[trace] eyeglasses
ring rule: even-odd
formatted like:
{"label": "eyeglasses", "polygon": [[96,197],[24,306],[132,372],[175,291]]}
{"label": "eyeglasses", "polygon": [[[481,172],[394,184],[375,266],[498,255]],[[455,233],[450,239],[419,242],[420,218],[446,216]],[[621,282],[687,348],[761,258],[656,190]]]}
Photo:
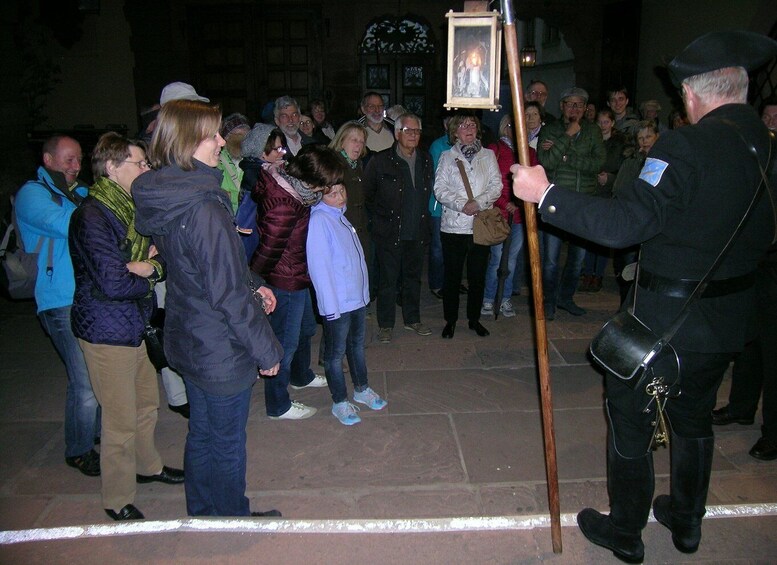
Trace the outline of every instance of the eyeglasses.
{"label": "eyeglasses", "polygon": [[273,150],[279,153],[280,154],[284,154],[288,152],[287,148],[281,145],[281,146],[274,147]]}
{"label": "eyeglasses", "polygon": [[151,168],[151,164],[148,160],[132,161],[128,160],[124,160],[123,162],[130,163],[135,165],[142,170],[147,170]]}
{"label": "eyeglasses", "polygon": [[535,97],[545,98],[549,95],[548,94],[547,92],[533,90],[529,92],[529,94]]}
{"label": "eyeglasses", "polygon": [[566,102],[567,101],[563,102],[563,103],[565,107],[575,109],[581,109],[586,107],[586,104],[582,103]]}
{"label": "eyeglasses", "polygon": [[465,122],[458,125],[458,128],[463,130],[470,129],[475,129],[477,128],[477,124],[472,122]]}
{"label": "eyeglasses", "polygon": [[288,121],[294,119],[299,118],[300,114],[298,112],[286,113],[280,112],[277,118],[281,121]]}
{"label": "eyeglasses", "polygon": [[312,125],[312,121],[310,120],[301,120],[300,123],[301,126],[305,126]]}
{"label": "eyeglasses", "polygon": [[403,127],[399,129],[399,131],[407,135],[420,135],[423,129],[419,128],[415,128]]}

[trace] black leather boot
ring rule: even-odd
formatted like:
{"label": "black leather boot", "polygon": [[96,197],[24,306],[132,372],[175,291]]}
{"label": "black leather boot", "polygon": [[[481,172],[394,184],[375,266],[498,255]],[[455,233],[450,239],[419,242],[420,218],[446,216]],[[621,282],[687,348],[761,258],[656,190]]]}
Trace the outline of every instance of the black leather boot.
{"label": "black leather boot", "polygon": [[641,531],[646,525],[653,493],[654,483],[652,451],[639,458],[628,459],[617,453],[610,438],[608,453],[608,487],[611,511],[608,517],[588,507],[579,513],[577,519],[579,527],[589,541],[611,550],[617,558],[628,563],[641,563],[644,557],[644,545],[641,539]]}
{"label": "black leather boot", "polygon": [[662,495],[656,498],[653,505],[653,511],[655,518],[672,532],[672,540],[676,548],[683,553],[693,553],[697,551],[701,538],[701,523],[704,516],[714,450],[714,438],[688,439],[671,434],[671,471],[670,496]]}

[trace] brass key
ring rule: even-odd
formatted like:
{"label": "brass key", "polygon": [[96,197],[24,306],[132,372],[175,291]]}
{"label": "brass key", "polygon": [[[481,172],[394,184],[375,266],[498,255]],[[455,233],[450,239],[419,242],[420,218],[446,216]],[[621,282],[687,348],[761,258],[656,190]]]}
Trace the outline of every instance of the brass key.
{"label": "brass key", "polygon": [[662,377],[655,377],[646,387],[647,394],[654,397],[656,404],[656,420],[650,423],[654,426],[654,432],[651,444],[651,449],[656,450],[659,446],[670,447],[670,438],[664,412],[664,406],[668,396],[669,386],[664,383]]}

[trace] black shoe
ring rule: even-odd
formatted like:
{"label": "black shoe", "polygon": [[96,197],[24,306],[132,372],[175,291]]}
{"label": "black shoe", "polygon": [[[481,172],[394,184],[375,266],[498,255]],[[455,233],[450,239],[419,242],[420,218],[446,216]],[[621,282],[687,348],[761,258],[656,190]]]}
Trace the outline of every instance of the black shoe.
{"label": "black shoe", "polygon": [[444,328],[442,332],[442,338],[449,339],[453,338],[455,332],[456,322],[448,322]]}
{"label": "black shoe", "polygon": [[628,563],[642,563],[644,556],[644,545],[639,534],[630,534],[617,530],[612,523],[609,516],[604,515],[591,508],[584,508],[577,516],[577,522],[580,529],[586,538],[593,543],[611,550],[616,558]]}
{"label": "black shoe", "polygon": [[459,293],[462,294],[468,294],[468,287],[463,284],[460,284],[459,289]]}
{"label": "black shoe", "polygon": [[100,476],[101,472],[100,465],[100,457],[98,453],[92,449],[88,452],[80,456],[65,458],[66,464],[77,469],[86,476]]}
{"label": "black shoe", "polygon": [[442,294],[440,289],[430,289],[430,291],[438,300],[442,300],[443,298]]}
{"label": "black shoe", "polygon": [[127,504],[117,512],[110,509],[105,509],[105,513],[111,518],[116,521],[135,520],[141,520],[145,518],[141,511],[139,510],[131,504]]}
{"label": "black shoe", "polygon": [[184,483],[184,470],[172,468],[164,465],[162,470],[159,474],[151,475],[143,475],[137,474],[136,479],[137,483],[142,483],[160,482],[171,485]]}
{"label": "black shoe", "polygon": [[477,335],[481,337],[485,337],[490,335],[490,333],[485,327],[481,325],[479,321],[469,321],[469,329],[474,330],[477,334]]}
{"label": "black shoe", "polygon": [[282,517],[281,511],[274,509],[262,512],[259,511],[255,512],[251,512],[251,517]]}
{"label": "black shoe", "polygon": [[168,404],[169,409],[174,412],[179,414],[188,420],[190,417],[190,406],[188,402],[181,405],[175,406]]}
{"label": "black shoe", "polygon": [[561,302],[557,303],[557,307],[568,312],[574,316],[581,316],[586,314],[586,310],[580,307],[570,300],[569,302]]}
{"label": "black shoe", "polygon": [[728,404],[724,407],[712,411],[712,423],[715,425],[728,425],[734,423],[742,425],[752,425],[754,422],[754,417],[747,418],[736,415],[730,413]]}
{"label": "black shoe", "polygon": [[772,440],[762,436],[751,449],[748,453],[753,457],[760,460],[769,461],[777,459],[777,441]]}
{"label": "black shoe", "polygon": [[701,538],[701,526],[685,526],[678,524],[674,524],[671,515],[671,499],[669,495],[660,495],[653,501],[653,514],[657,521],[666,527],[671,531],[673,544],[679,551],[687,554],[694,553],[697,551]]}

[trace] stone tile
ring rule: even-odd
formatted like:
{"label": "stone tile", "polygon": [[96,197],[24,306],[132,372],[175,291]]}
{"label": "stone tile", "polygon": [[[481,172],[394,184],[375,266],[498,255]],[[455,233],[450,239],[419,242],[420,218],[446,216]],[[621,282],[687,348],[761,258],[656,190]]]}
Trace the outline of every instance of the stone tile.
{"label": "stone tile", "polygon": [[[543,512],[542,498],[548,498],[543,484],[541,489],[533,481],[523,483],[516,483],[509,486],[484,486],[480,488],[481,508],[481,514],[485,516],[496,516],[530,514],[535,514]],[[544,508],[547,508],[547,503],[544,503]]]}
{"label": "stone tile", "polygon": [[65,401],[67,382],[64,372],[64,365],[62,368],[63,376],[54,378],[45,376],[52,371],[44,370],[38,374],[35,380],[35,386],[30,386],[29,375],[19,375],[15,378],[6,380],[3,386],[2,411],[0,411],[0,422],[11,422],[23,420],[38,420],[63,422],[65,413]]}
{"label": "stone tile", "polygon": [[252,511],[265,511],[273,508],[282,512],[284,519],[298,520],[335,519],[358,519],[360,515],[353,492],[348,489],[327,489],[323,492],[319,490],[296,489],[292,492],[247,491]]}
{"label": "stone tile", "polygon": [[357,501],[359,517],[375,519],[455,517],[460,516],[476,516],[481,515],[477,494],[469,490],[460,488],[442,488],[437,490],[412,489],[392,490],[371,493],[358,497]]}
{"label": "stone tile", "polygon": [[265,492],[269,490],[323,488],[321,487],[423,485],[444,482],[457,482],[465,480],[460,458],[448,415],[432,415],[385,417],[362,409],[363,421],[355,426],[343,426],[334,418],[313,418],[295,422],[273,421],[262,422],[262,433],[249,436],[248,467],[251,471],[248,478],[248,488]]}
{"label": "stone tile", "polygon": [[468,477],[472,484],[544,480],[545,474],[540,420],[538,411],[508,413],[468,413],[452,415],[453,423],[457,433]]}
{"label": "stone tile", "polygon": [[28,529],[36,527],[40,516],[51,502],[52,497],[42,496],[0,496],[0,530],[7,530]]}
{"label": "stone tile", "polygon": [[[761,473],[754,469],[751,474],[743,474],[729,475],[713,473],[710,484],[710,493],[714,495],[719,504],[729,504],[760,503],[777,501],[777,470],[772,469],[762,469]],[[769,465],[762,462],[762,466]]]}
{"label": "stone tile", "polygon": [[499,372],[484,370],[438,370],[436,371],[425,371],[421,379],[416,372],[394,372],[387,377],[391,414],[407,414],[515,410],[527,410],[536,409],[536,386]]}
{"label": "stone tile", "polygon": [[[3,455],[0,459],[0,483],[6,483],[23,473],[28,466],[35,460],[35,455],[44,450],[46,445],[53,436],[62,433],[62,425],[55,423],[31,422],[12,422],[0,424],[0,451]],[[63,443],[63,449],[59,451],[60,457],[59,461],[64,466]],[[8,406],[4,404],[4,409]]]}
{"label": "stone tile", "polygon": [[[604,391],[603,378],[591,365],[583,365],[579,366],[550,366],[551,387],[554,408],[558,410],[564,409],[587,408],[599,408],[603,416],[603,397]],[[539,382],[539,375],[534,376]]]}
{"label": "stone tile", "polygon": [[389,344],[375,343],[366,348],[367,368],[371,371],[378,369],[386,371],[440,369],[443,368],[480,368],[484,365],[479,355],[474,341],[457,340],[458,330],[457,335],[453,340],[443,340],[437,337],[430,336],[434,341],[421,344],[402,344],[396,340]]}

